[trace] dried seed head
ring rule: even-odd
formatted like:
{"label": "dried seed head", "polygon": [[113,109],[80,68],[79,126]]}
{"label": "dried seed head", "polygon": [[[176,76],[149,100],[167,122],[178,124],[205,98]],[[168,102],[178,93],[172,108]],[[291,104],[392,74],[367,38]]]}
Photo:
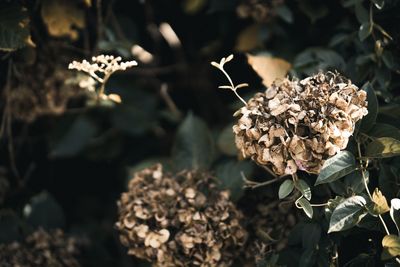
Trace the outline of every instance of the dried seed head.
{"label": "dried seed head", "polygon": [[16,242],[8,244],[0,244],[0,260],[7,265],[3,266],[19,266],[46,267],[50,266],[75,267],[81,266],[77,260],[79,242],[74,238],[66,238],[63,231],[58,229],[50,232],[47,232],[42,229],[39,229],[27,237],[24,243]]}
{"label": "dried seed head", "polygon": [[346,147],[349,139],[354,131],[355,123],[367,114],[366,92],[361,90],[344,77],[336,73],[328,72],[318,74],[300,81],[291,81],[287,79],[276,81],[263,93],[257,93],[247,102],[249,103],[234,114],[239,117],[237,124],[233,126],[236,144],[244,157],[249,157],[261,165],[269,165],[277,175],[293,174],[298,169],[311,173],[319,173],[324,161]]}
{"label": "dried seed head", "polygon": [[136,173],[130,182],[128,192],[123,193],[118,203],[119,211],[119,219],[115,226],[119,230],[121,243],[129,248],[128,254],[150,261],[155,266],[230,266],[234,257],[247,240],[247,233],[239,223],[243,216],[229,200],[229,194],[224,191],[219,191],[210,176],[203,173],[186,171],[175,175],[164,173],[160,164]]}

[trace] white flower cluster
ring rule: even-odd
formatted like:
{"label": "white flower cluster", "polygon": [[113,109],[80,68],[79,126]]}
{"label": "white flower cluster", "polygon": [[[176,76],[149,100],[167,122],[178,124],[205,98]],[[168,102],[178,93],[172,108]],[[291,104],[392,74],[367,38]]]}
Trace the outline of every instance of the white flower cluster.
{"label": "white flower cluster", "polygon": [[[92,63],[86,60],[81,61],[83,62],[74,61],[69,64],[69,69],[74,69],[88,73],[92,77],[101,83],[105,83],[111,74],[117,71],[121,70],[125,70],[130,67],[137,66],[137,62],[133,61],[121,62],[123,58],[119,57],[115,57],[111,55],[100,55],[92,58]],[[103,73],[103,78],[99,77],[97,73]]]}

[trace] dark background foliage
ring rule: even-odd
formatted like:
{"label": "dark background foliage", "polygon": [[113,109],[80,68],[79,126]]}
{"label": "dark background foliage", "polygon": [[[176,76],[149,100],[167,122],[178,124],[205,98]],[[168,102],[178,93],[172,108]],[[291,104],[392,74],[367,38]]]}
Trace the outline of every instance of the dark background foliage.
{"label": "dark background foliage", "polygon": [[[241,104],[229,90],[218,90],[218,85],[224,84],[223,77],[209,63],[235,52],[235,60],[227,67],[235,82],[248,82],[251,89],[242,89],[241,95],[246,98],[263,89],[262,80],[248,63],[246,52],[283,59],[292,65],[290,75],[302,78],[322,70],[338,70],[360,87],[369,82],[380,106],[379,113],[362,127],[372,127],[376,122],[400,128],[399,84],[400,2],[395,0],[356,0],[334,1],[301,0],[293,1],[283,0],[235,1],[231,0],[139,1],[108,0],[100,1],[54,1],[73,6],[72,13],[64,16],[81,16],[82,26],[61,24],[67,33],[61,36],[50,32],[42,7],[51,5],[51,1],[2,1],[0,5],[0,76],[2,91],[2,118],[0,150],[0,242],[18,240],[37,227],[62,228],[68,233],[87,237],[90,245],[83,249],[82,262],[85,266],[143,266],[139,262],[127,256],[113,227],[117,214],[116,202],[132,172],[160,161],[170,171],[195,167],[213,172],[221,181],[221,187],[231,189],[233,198],[250,218],[257,212],[254,204],[277,198],[275,185],[254,190],[243,190],[242,171],[249,179],[262,181],[272,177],[249,161],[240,161],[237,156],[232,135],[233,113]],[[327,235],[327,224],[320,209],[313,220],[299,223],[289,242],[289,247],[281,255],[280,262],[289,266],[329,266],[331,249],[337,247],[339,255],[338,266],[380,266],[381,232],[359,228],[350,233]],[[82,60],[101,53],[119,55],[126,60],[138,59],[131,54],[132,45],[139,45],[152,54],[152,62],[140,62],[138,67],[116,73],[106,85],[106,92],[120,94],[122,104],[103,102],[89,105],[90,96],[75,86],[64,85],[66,79],[76,77],[76,72],[66,69],[72,60]],[[380,162],[379,181],[374,180],[389,199],[399,196],[398,185],[390,186],[400,175],[397,157]],[[179,45],[172,44],[158,31],[163,23],[168,23],[179,38]],[[313,193],[323,201],[340,191],[340,184],[336,189],[320,186]],[[302,245],[300,234],[309,233],[312,241]],[[239,10],[247,6],[247,14],[240,16]],[[306,248],[319,243],[319,251]],[[395,128],[390,133],[398,137],[400,132]],[[257,4],[261,10],[251,12]],[[280,68],[273,64],[265,68]],[[316,179],[306,176],[308,182]]]}

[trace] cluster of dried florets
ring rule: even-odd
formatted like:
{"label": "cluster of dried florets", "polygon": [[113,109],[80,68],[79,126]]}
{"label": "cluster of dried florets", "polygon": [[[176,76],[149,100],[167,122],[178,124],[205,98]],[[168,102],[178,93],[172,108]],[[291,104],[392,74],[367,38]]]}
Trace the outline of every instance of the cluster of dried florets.
{"label": "cluster of dried florets", "polygon": [[237,9],[238,16],[242,18],[246,18],[250,17],[254,19],[255,21],[260,22],[267,22],[276,17],[278,13],[277,9],[283,5],[285,1],[283,0],[242,0]]}
{"label": "cluster of dried florets", "polygon": [[230,266],[234,257],[245,243],[247,236],[246,232],[240,223],[242,215],[230,200],[228,192],[218,190],[211,177],[203,173],[186,171],[175,175],[164,173],[160,164],[135,174],[129,184],[129,192],[123,193],[118,203],[119,209],[119,221],[115,224],[120,233],[120,239],[123,245],[129,248],[127,253],[152,262],[154,266],[201,266],[205,267],[220,266]]}
{"label": "cluster of dried florets", "polygon": [[277,81],[263,93],[257,93],[248,101],[247,105],[238,110],[234,115],[240,117],[237,124],[232,127],[236,137],[236,144],[242,153],[244,157],[249,157],[260,165],[271,166],[276,175],[286,175],[295,173],[299,169],[311,173],[319,173],[324,161],[346,147],[350,136],[353,134],[355,123],[367,114],[366,92],[360,89],[344,77],[336,73],[329,72],[320,74],[298,81],[291,81],[287,79]]}
{"label": "cluster of dried florets", "polygon": [[13,267],[17,266],[26,267],[78,267],[80,265],[76,258],[78,251],[77,239],[71,238],[66,238],[61,230],[56,230],[49,232],[49,233],[41,229],[36,231],[27,237],[24,243],[16,242],[8,244],[0,244],[0,259],[2,267]]}
{"label": "cluster of dried florets", "polygon": [[81,88],[85,88],[89,91],[95,91],[96,82],[99,82],[101,84],[98,92],[98,98],[106,100],[111,100],[115,102],[121,102],[120,96],[115,94],[105,95],[104,93],[105,85],[108,80],[113,73],[117,71],[124,70],[137,65],[137,61],[132,61],[122,62],[122,57],[115,57],[111,55],[100,55],[92,58],[92,64],[86,60],[84,60],[81,62],[74,61],[69,64],[69,69],[75,69],[79,71],[82,71],[90,75],[90,79],[82,79],[79,85]]}
{"label": "cluster of dried florets", "polygon": [[[133,61],[121,62],[123,58],[119,57],[115,57],[111,55],[100,55],[92,58],[92,63],[88,62],[86,59],[81,62],[74,61],[69,64],[69,69],[74,69],[88,73],[92,77],[101,83],[104,83],[106,79],[105,77],[109,77],[113,73],[120,70],[125,70],[130,67],[137,66],[137,62]],[[104,78],[99,77],[96,73],[103,73]]]}

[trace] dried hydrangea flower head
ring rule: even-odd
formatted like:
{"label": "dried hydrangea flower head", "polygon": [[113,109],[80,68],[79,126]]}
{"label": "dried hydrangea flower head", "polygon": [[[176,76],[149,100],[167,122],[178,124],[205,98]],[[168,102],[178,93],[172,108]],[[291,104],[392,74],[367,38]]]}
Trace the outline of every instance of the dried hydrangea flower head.
{"label": "dried hydrangea flower head", "polygon": [[280,81],[276,81],[263,93],[257,93],[248,101],[246,106],[236,112],[235,116],[239,117],[237,124],[233,126],[236,144],[244,157],[249,157],[259,164],[266,166],[272,166],[272,170],[278,175],[286,175],[293,174],[299,169],[311,173],[319,173],[324,161],[346,147],[350,136],[353,134],[356,122],[367,114],[366,92],[360,89],[349,80],[337,73],[328,72],[318,74],[299,81],[284,79]]}
{"label": "dried hydrangea flower head", "polygon": [[244,244],[248,235],[240,223],[243,216],[229,199],[228,191],[219,191],[209,175],[203,173],[186,171],[173,175],[164,172],[160,164],[133,174],[135,176],[130,180],[128,192],[123,193],[118,203],[119,211],[119,219],[115,226],[120,233],[120,239],[123,245],[129,248],[128,254],[152,262],[154,266],[196,266],[211,267],[215,266],[222,267],[231,265],[234,257]]}
{"label": "dried hydrangea flower head", "polygon": [[79,243],[77,239],[71,237],[67,238],[64,234],[63,231],[58,229],[50,232],[47,232],[42,229],[39,229],[28,236],[24,242],[15,242],[8,244],[0,244],[0,252],[1,266],[4,267],[20,266],[41,267],[51,267],[55,266],[66,267],[79,267],[80,265],[77,259]]}
{"label": "dried hydrangea flower head", "polygon": [[[105,98],[104,93],[105,84],[113,73],[117,71],[125,70],[134,66],[137,66],[137,61],[132,61],[122,62],[122,57],[115,57],[111,55],[100,55],[92,58],[92,62],[88,62],[86,59],[81,62],[74,61],[69,64],[69,69],[75,69],[84,72],[88,74],[95,80],[101,84],[99,91],[99,97]],[[90,88],[93,88],[93,81],[85,81],[84,84],[89,82]]]}

